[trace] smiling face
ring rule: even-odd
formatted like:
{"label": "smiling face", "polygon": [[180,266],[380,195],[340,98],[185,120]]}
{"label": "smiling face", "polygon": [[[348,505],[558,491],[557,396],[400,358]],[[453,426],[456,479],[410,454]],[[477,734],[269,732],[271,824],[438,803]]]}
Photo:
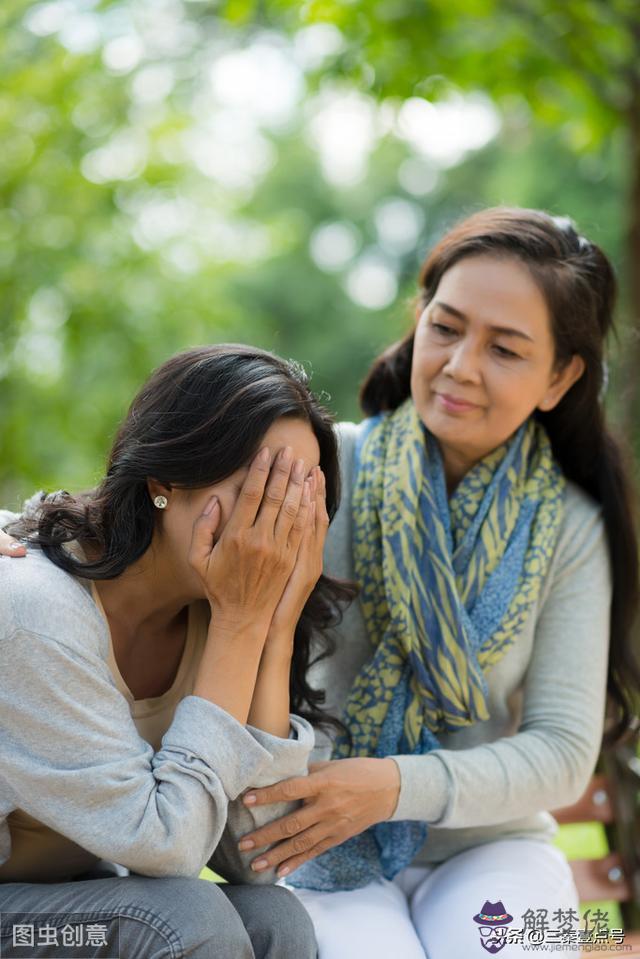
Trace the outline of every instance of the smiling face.
{"label": "smiling face", "polygon": [[543,295],[526,266],[517,260],[480,255],[462,259],[443,274],[433,297],[419,319],[415,332],[411,378],[411,394],[421,420],[440,443],[449,487],[453,487],[474,464],[508,439],[536,409],[551,410],[582,373],[583,361],[575,355],[563,369],[557,369],[549,312]]}
{"label": "smiling face", "polygon": [[[194,590],[194,596],[203,593],[201,582],[189,566],[187,560],[194,524],[213,495],[217,495],[221,506],[221,518],[214,535],[214,543],[218,540],[230,517],[249,469],[248,463],[222,481],[203,488],[194,489],[168,488],[153,480],[148,483],[151,498],[161,493],[168,499],[167,507],[159,514],[155,539],[156,545],[173,557],[179,578],[189,581]],[[305,477],[319,464],[320,452],[318,441],[310,424],[302,419],[290,417],[282,417],[273,423],[259,444],[259,448],[266,446],[270,449],[272,462],[278,452],[288,446],[292,448],[294,464],[298,458],[303,460]]]}

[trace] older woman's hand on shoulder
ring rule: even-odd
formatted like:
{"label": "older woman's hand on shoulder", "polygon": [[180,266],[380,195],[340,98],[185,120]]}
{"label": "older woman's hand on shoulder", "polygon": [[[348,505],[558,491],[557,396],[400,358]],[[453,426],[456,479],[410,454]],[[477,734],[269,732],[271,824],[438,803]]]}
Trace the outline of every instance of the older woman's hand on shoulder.
{"label": "older woman's hand on shoulder", "polygon": [[0,530],[0,555],[12,557],[24,557],[26,554],[26,549],[25,545],[21,543],[2,530]]}

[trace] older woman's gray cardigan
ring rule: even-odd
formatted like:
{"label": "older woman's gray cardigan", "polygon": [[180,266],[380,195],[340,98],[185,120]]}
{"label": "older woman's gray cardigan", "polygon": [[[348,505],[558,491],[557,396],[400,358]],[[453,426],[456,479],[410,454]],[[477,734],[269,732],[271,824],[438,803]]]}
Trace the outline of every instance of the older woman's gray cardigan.
{"label": "older woman's gray cardigan", "polygon": [[[527,837],[552,838],[557,826],[547,811],[576,802],[588,783],[599,753],[604,719],[611,591],[609,559],[603,523],[598,506],[574,484],[567,483],[565,516],[555,554],[537,603],[525,627],[506,654],[487,674],[490,719],[439,737],[442,748],[423,756],[394,756],[402,774],[400,798],[393,818],[421,820],[431,824],[427,841],[416,862],[438,863],[466,848],[500,838]],[[327,690],[327,708],[339,716],[358,670],[373,653],[357,600],[347,611],[341,625],[335,630],[336,654],[314,667],[313,682]],[[331,526],[325,552],[325,573],[352,580],[351,507],[355,447],[359,426],[345,422],[339,426],[343,485],[341,506]],[[325,737],[318,733],[315,759],[328,758],[329,748]]]}

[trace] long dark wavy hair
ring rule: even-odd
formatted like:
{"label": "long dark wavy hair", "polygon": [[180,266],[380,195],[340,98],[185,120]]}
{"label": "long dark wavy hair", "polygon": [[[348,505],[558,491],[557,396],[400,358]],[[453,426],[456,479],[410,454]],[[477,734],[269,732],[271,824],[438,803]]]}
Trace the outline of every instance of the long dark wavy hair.
{"label": "long dark wavy hair", "polygon": [[[607,535],[613,582],[608,690],[613,713],[604,741],[612,744],[638,722],[638,693],[640,689],[640,669],[634,648],[639,595],[638,544],[629,473],[621,447],[607,429],[602,402],[605,339],[613,327],[616,284],[612,266],[600,248],[580,235],[569,218],[551,216],[541,211],[513,208],[491,208],[472,215],[450,230],[428,255],[420,271],[419,314],[432,299],[444,273],[463,258],[480,255],[517,259],[527,267],[544,296],[550,314],[557,366],[561,368],[575,353],[583,358],[586,370],[553,410],[534,414],[546,427],[556,459],[566,475],[601,505]],[[361,405],[367,416],[397,408],[409,395],[415,328],[375,360],[360,392]]]}
{"label": "long dark wavy hair", "polygon": [[[271,424],[284,416],[308,421],[320,446],[320,464],[326,479],[327,510],[331,519],[338,508],[340,488],[337,442],[332,419],[310,391],[303,368],[267,352],[240,344],[202,346],[174,355],[153,373],[134,399],[112,447],[105,477],[95,490],[76,496],[63,492],[43,496],[10,530],[41,548],[51,562],[71,574],[93,580],[115,579],[142,555],[151,543],[157,516],[146,484],[151,477],[169,487],[200,488],[215,484],[251,462]],[[292,709],[317,725],[336,722],[321,710],[325,692],[312,688],[306,678],[310,665],[332,652],[332,644],[324,630],[340,621],[342,605],[354,597],[352,585],[322,575],[309,598],[296,628],[290,682]],[[72,541],[91,546],[98,559],[83,562],[64,547]]]}

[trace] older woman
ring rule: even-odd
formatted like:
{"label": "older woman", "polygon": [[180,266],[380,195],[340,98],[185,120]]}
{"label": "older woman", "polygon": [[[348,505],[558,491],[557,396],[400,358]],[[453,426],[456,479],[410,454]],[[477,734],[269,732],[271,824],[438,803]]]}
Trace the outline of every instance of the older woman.
{"label": "older woman", "polygon": [[447,959],[499,952],[510,939],[509,956],[526,952],[530,930],[555,930],[552,949],[575,954],[577,896],[568,863],[550,841],[556,826],[547,811],[577,801],[590,778],[601,746],[607,686],[617,732],[628,724],[632,692],[640,686],[631,633],[638,597],[638,559],[627,483],[618,449],[606,428],[602,402],[604,340],[612,324],[614,277],[606,256],[567,221],[529,210],[493,209],[471,216],[446,235],[424,262],[416,327],[375,362],[361,393],[365,422],[340,426],[344,498],[327,543],[324,566],[331,574],[358,579],[362,592],[339,628],[337,653],[319,668],[317,682],[329,690],[329,709],[342,712],[345,729],[309,776],[251,792],[243,800],[252,808],[288,798],[305,801],[301,809],[246,836],[239,848],[256,850],[255,869],[278,868],[308,908],[316,926],[321,959],[388,959]]}

